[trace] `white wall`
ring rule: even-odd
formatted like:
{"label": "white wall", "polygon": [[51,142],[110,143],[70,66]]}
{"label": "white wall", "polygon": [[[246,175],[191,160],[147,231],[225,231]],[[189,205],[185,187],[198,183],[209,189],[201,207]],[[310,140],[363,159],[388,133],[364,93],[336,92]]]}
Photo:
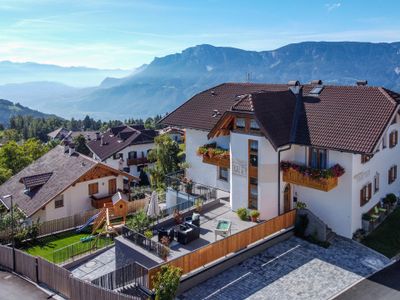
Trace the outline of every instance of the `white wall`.
{"label": "white wall", "polygon": [[[137,151],[137,157],[140,158],[142,157],[142,153],[140,152],[144,152],[144,157],[147,157],[147,151],[152,149],[156,146],[155,145],[154,143],[147,143],[145,144],[131,145],[118,152],[123,154],[123,163],[122,167],[130,167],[130,174],[137,177],[141,174],[137,170],[137,166],[135,165],[128,166],[127,163],[128,157],[128,153],[132,151]],[[103,162],[116,169],[120,169],[119,160],[119,158],[114,160],[112,155]],[[148,164],[146,165],[150,166],[153,164]]]}
{"label": "white wall", "polygon": [[[63,192],[64,198],[64,206],[59,208],[55,208],[54,200],[51,201],[46,205],[44,210],[40,209],[31,219],[35,220],[39,218],[41,222],[57,219],[81,213],[87,210],[93,209],[90,197],[88,193],[88,185],[92,183],[99,182],[99,193],[94,195],[99,197],[108,195],[108,181],[116,177],[112,176],[107,177],[101,178],[89,181],[79,183],[74,186],[71,186]],[[123,189],[123,176],[117,176],[117,189]]]}
{"label": "white wall", "polygon": [[248,208],[248,140],[258,140],[258,207],[261,219],[269,219],[278,215],[278,192],[277,184],[278,174],[277,153],[267,139],[261,136],[236,133],[231,132],[231,161],[231,205],[233,210],[243,207]]}
{"label": "white wall", "polygon": [[229,178],[228,182],[224,181],[218,179],[218,170],[217,166],[212,165],[208,164],[202,162],[202,157],[197,155],[197,150],[199,147],[212,142],[217,142],[217,145],[223,148],[229,149],[229,136],[221,137],[214,139],[208,140],[207,136],[208,132],[199,130],[187,129],[186,132],[186,162],[190,165],[186,172],[187,177],[191,179],[195,182],[214,187],[218,188],[225,191],[229,191]]}

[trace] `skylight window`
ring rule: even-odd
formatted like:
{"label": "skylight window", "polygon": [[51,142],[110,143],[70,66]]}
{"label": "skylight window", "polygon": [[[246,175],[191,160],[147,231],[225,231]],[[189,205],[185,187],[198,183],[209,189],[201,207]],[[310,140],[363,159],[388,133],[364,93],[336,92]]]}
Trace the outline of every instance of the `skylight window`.
{"label": "skylight window", "polygon": [[309,94],[314,96],[318,96],[320,94],[324,87],[322,86],[318,86],[316,87],[315,87],[311,90]]}

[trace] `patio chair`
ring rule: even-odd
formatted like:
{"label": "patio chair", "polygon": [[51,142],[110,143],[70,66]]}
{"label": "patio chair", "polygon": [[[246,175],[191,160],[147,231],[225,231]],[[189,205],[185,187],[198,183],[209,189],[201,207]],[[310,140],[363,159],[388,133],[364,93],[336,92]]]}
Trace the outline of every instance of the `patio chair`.
{"label": "patio chair", "polygon": [[385,213],[386,211],[386,209],[380,207],[380,205],[378,208],[378,204],[376,207],[375,205],[374,212],[376,214]]}

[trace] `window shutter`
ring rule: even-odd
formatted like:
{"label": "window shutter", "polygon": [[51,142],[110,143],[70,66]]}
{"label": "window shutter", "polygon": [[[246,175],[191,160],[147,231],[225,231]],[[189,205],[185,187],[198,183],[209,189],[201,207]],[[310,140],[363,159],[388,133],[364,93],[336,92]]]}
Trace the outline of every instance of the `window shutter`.
{"label": "window shutter", "polygon": [[368,198],[366,199],[368,202],[371,198],[372,192],[372,185],[370,182],[368,185]]}
{"label": "window shutter", "polygon": [[364,188],[363,187],[360,191],[360,206],[362,206],[366,203],[364,203],[364,199],[363,195],[364,193],[363,192]]}
{"label": "window shutter", "polygon": [[393,181],[397,179],[397,166],[396,164],[393,168]]}

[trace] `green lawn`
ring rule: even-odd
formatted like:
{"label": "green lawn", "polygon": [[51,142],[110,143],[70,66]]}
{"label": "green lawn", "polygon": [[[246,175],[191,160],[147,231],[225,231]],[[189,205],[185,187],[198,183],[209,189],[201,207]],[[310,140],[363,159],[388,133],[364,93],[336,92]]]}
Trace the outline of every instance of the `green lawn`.
{"label": "green lawn", "polygon": [[391,258],[400,252],[400,208],[396,208],[385,220],[382,224],[365,238],[362,243],[371,248],[381,253],[390,258]]}
{"label": "green lawn", "polygon": [[79,242],[81,238],[90,235],[88,234],[80,233],[78,234],[74,232],[65,232],[67,233],[62,233],[39,239],[39,240],[32,244],[27,245],[23,250],[30,254],[35,256],[39,256],[51,261],[53,260],[53,252],[56,250],[78,242]]}

